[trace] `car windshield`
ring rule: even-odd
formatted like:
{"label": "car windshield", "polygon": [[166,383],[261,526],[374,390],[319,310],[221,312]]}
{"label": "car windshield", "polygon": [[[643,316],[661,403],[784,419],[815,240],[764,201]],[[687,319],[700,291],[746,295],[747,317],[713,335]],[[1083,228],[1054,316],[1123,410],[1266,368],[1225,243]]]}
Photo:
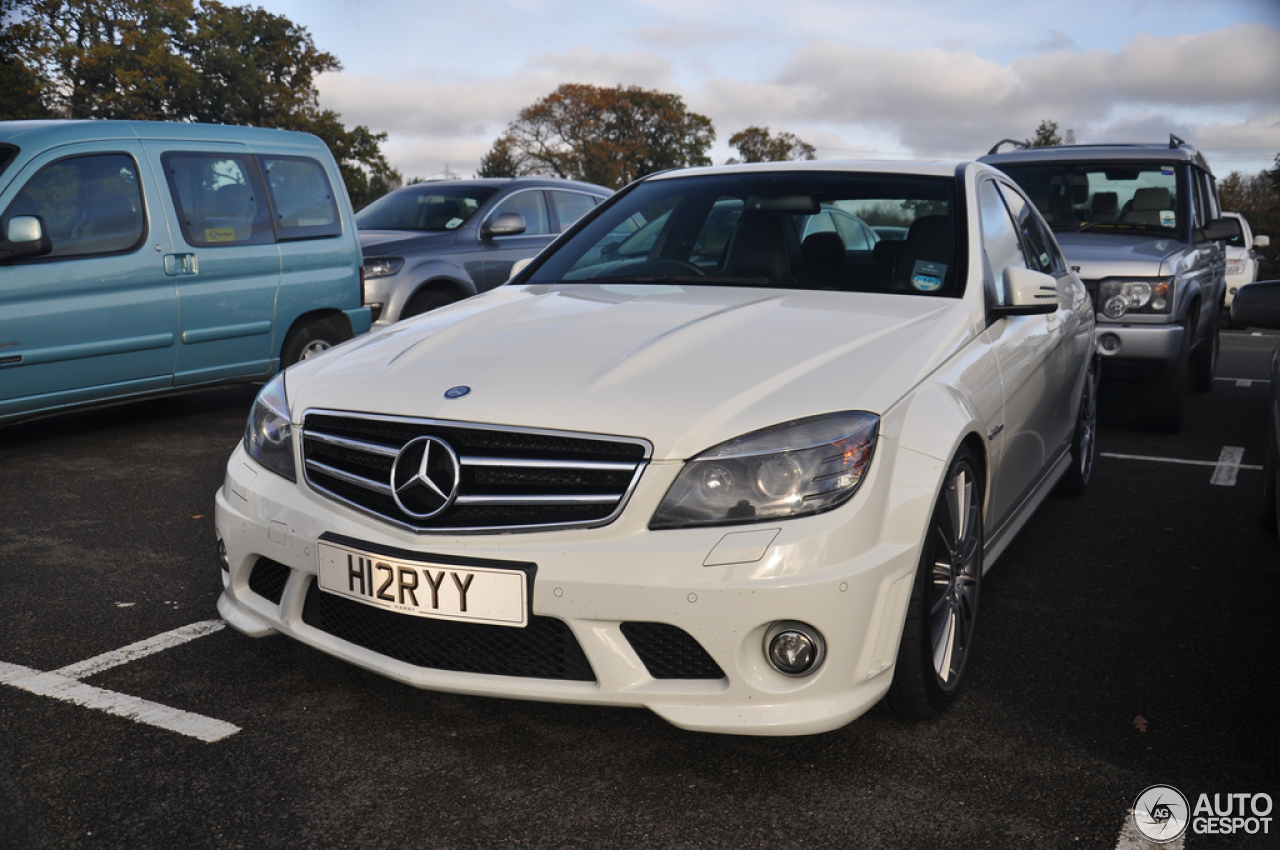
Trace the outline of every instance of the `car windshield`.
{"label": "car windshield", "polygon": [[1078,230],[1092,228],[1107,230],[1176,230],[1180,222],[1178,168],[1172,164],[1146,163],[1055,163],[1032,165],[1000,165],[1002,169],[1023,188],[1054,230]]}
{"label": "car windshield", "polygon": [[[959,296],[956,250],[955,184],[953,178],[874,173],[786,171],[745,171],[651,180],[634,187],[533,270],[525,283],[619,282],[757,286]],[[900,228],[904,239],[882,239],[875,228]]]}
{"label": "car windshield", "polygon": [[365,206],[354,216],[359,230],[400,230],[429,232],[454,230],[473,216],[488,199],[499,190],[493,186],[470,186],[433,183],[411,185],[391,192]]}

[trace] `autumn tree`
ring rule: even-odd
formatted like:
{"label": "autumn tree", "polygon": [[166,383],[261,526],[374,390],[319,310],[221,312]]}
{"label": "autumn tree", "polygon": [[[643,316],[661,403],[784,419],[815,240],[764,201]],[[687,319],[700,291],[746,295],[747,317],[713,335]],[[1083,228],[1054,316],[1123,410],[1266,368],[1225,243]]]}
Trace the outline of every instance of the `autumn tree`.
{"label": "autumn tree", "polygon": [[379,149],[386,136],[362,126],[346,129],[336,112],[320,109],[314,78],[323,72],[341,70],[334,55],[317,50],[306,29],[257,7],[226,5],[215,0],[67,0],[0,0],[16,7],[5,32],[11,36],[15,56],[38,76],[41,102],[48,111],[63,117],[194,121],[282,128],[314,133],[327,143],[338,161],[353,202],[358,206],[371,199],[376,188],[400,181]]}
{"label": "autumn tree", "polygon": [[775,136],[771,135],[768,128],[751,126],[730,137],[729,144],[737,150],[740,158],[732,158],[727,161],[731,164],[740,162],[747,163],[800,160],[814,160],[816,156],[816,148],[788,132],[782,132]]}
{"label": "autumn tree", "polygon": [[[1235,170],[1218,182],[1218,194],[1222,209],[1241,213],[1249,223],[1255,235],[1267,234],[1274,245],[1280,244],[1280,154],[1276,154],[1274,167],[1249,176]],[[1269,278],[1280,276],[1280,266],[1275,259],[1274,249],[1263,252],[1264,267],[1260,271],[1260,277]]]}
{"label": "autumn tree", "polygon": [[708,152],[715,135],[710,118],[688,111],[680,96],[631,86],[604,88],[583,84],[564,84],[551,94],[522,110],[486,155],[479,172],[481,176],[544,175],[578,179],[618,188],[640,177],[669,168],[710,164]]}

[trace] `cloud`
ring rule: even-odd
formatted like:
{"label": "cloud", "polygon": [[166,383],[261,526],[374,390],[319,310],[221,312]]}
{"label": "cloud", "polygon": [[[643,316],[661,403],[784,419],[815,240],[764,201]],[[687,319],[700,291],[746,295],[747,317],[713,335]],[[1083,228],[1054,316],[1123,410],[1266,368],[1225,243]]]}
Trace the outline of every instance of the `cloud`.
{"label": "cloud", "polygon": [[[434,176],[446,168],[469,176],[502,130],[522,110],[566,82],[635,85],[680,93],[690,109],[712,118],[722,145],[714,154],[723,159],[727,136],[752,124],[794,133],[818,147],[820,156],[974,157],[1002,138],[1029,138],[1042,120],[1057,121],[1060,132],[1073,129],[1078,142],[1164,140],[1171,131],[1228,159],[1250,157],[1267,164],[1280,146],[1280,30],[1264,24],[1241,24],[1195,35],[1139,35],[1117,49],[1078,50],[1062,31],[1046,30],[1034,43],[1039,51],[1002,63],[966,48],[913,47],[920,40],[857,45],[830,37],[841,29],[828,25],[825,37],[798,39],[794,31],[773,41],[774,61],[759,60],[744,46],[764,43],[758,32],[733,31],[743,48],[731,65],[720,64],[718,76],[706,71],[705,55],[681,56],[712,27],[711,7],[691,7],[686,0],[648,0],[656,8],[684,9],[679,25],[638,27],[629,33],[636,50],[616,53],[585,46],[534,55],[518,68],[493,77],[424,74],[393,78],[381,75],[326,74],[319,81],[322,105],[340,112],[344,122],[390,133],[385,153],[406,176]],[[968,30],[959,41],[981,41],[991,34]],[[795,9],[806,9],[812,0],[796,0]]]}

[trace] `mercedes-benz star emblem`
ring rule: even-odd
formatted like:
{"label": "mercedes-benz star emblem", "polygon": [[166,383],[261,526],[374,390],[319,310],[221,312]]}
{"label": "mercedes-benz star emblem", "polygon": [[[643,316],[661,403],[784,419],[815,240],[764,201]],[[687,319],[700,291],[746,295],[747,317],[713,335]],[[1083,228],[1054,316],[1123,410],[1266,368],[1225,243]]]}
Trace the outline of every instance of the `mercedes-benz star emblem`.
{"label": "mercedes-benz star emblem", "polygon": [[417,519],[426,519],[437,515],[450,506],[456,496],[460,478],[460,466],[456,453],[447,443],[435,437],[425,436],[413,439],[399,451],[391,471],[391,490],[396,504],[408,515]]}

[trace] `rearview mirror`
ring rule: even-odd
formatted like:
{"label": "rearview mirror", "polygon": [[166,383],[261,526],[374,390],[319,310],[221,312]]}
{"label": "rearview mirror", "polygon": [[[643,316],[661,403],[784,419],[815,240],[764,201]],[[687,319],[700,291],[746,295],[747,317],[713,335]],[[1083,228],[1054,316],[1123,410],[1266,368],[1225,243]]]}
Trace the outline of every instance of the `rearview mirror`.
{"label": "rearview mirror", "polygon": [[1230,311],[1232,323],[1242,326],[1275,329],[1280,328],[1280,280],[1252,282],[1243,286],[1237,291],[1233,299]]}
{"label": "rearview mirror", "polygon": [[1010,267],[1003,272],[1003,279],[1007,302],[992,309],[998,315],[1009,316],[1050,314],[1058,309],[1058,283],[1052,276],[1024,268]]}
{"label": "rearview mirror", "polygon": [[42,219],[37,216],[13,216],[7,223],[3,237],[0,241],[0,261],[24,257],[39,256],[49,253],[52,249],[51,241]]}
{"label": "rearview mirror", "polygon": [[523,234],[527,229],[526,221],[520,213],[501,213],[486,223],[481,232],[482,238],[491,238],[497,236],[506,236]]}
{"label": "rearview mirror", "polygon": [[1236,239],[1243,240],[1243,232],[1239,221],[1232,218],[1222,218],[1212,220],[1206,223],[1202,230],[1204,240],[1221,241]]}

